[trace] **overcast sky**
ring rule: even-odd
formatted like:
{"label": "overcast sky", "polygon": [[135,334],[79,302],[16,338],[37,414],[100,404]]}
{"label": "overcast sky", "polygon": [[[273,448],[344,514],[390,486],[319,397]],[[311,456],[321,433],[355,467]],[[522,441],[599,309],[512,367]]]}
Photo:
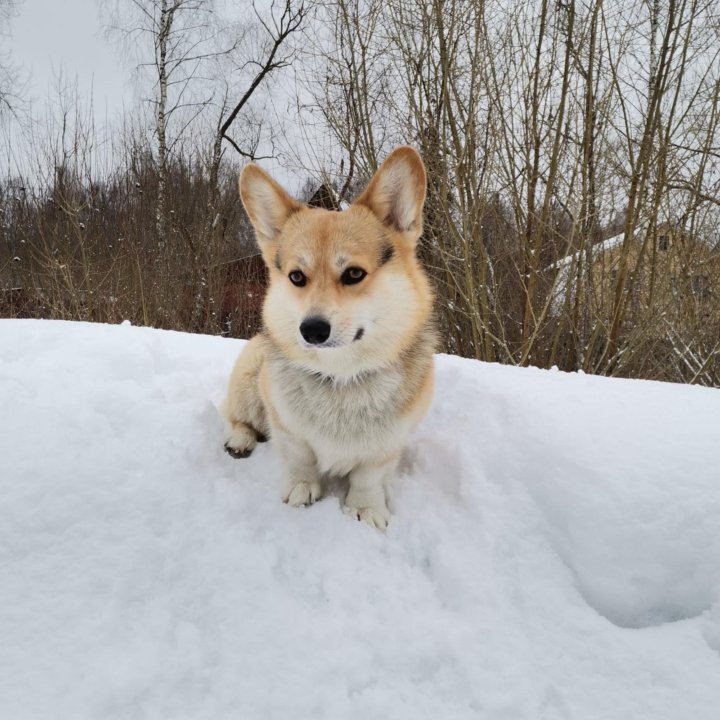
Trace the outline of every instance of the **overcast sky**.
{"label": "overcast sky", "polygon": [[130,103],[132,95],[130,66],[123,64],[115,46],[103,36],[103,19],[99,16],[97,0],[21,0],[18,13],[12,22],[10,44],[14,62],[26,72],[29,80],[28,95],[37,111],[54,85],[54,77],[62,71],[69,82],[77,79],[81,96],[89,97],[92,88],[97,113],[111,116]]}

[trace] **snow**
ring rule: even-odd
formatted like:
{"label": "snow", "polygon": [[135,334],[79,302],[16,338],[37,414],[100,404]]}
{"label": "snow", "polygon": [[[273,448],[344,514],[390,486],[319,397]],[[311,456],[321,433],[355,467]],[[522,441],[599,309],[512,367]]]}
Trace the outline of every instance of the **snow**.
{"label": "snow", "polygon": [[[591,246],[590,250],[593,257],[601,255],[605,252],[621,245],[624,238],[624,233],[620,233],[601,242]],[[580,258],[587,251],[581,251],[565,256],[549,266],[546,270],[559,269],[563,269],[569,266],[576,265]]]}
{"label": "snow", "polygon": [[39,321],[0,321],[0,675],[0,717],[14,720],[56,718],[250,719],[313,718],[620,720],[717,720],[720,697],[720,398],[718,390],[513,368],[438,355],[437,393],[429,418],[415,431],[390,497],[394,516],[385,536],[343,515],[337,495],[298,511],[280,503],[281,467],[272,442],[260,446],[249,460],[232,460],[222,449],[222,425],[216,409],[241,341],[130,327]]}

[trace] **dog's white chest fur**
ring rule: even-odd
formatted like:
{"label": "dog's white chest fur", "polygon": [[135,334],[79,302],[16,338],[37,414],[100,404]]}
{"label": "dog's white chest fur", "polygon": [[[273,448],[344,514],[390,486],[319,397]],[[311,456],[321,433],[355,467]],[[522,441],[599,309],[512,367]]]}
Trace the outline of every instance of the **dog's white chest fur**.
{"label": "dog's white chest fur", "polygon": [[336,381],[329,377],[318,375],[282,361],[271,361],[270,366],[272,402],[283,424],[293,435],[303,438],[314,450],[320,472],[341,475],[350,472],[356,464],[371,457],[382,457],[384,451],[397,448],[409,430],[409,423],[398,422],[397,414],[403,386],[403,378],[399,369],[391,368],[365,374],[348,381]]}

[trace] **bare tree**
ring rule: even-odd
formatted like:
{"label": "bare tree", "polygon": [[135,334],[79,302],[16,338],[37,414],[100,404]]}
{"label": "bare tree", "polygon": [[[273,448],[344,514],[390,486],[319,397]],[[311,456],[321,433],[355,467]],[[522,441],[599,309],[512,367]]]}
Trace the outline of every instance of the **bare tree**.
{"label": "bare tree", "polygon": [[[123,48],[135,48],[139,69],[143,74],[150,70],[153,92],[149,100],[153,110],[156,160],[158,177],[156,212],[156,232],[158,243],[164,247],[168,241],[168,161],[174,145],[181,140],[183,133],[212,98],[197,93],[206,60],[221,54],[230,54],[237,45],[231,42],[229,47],[219,47],[221,33],[215,23],[213,3],[206,0],[132,0],[129,4],[110,2],[112,22],[109,30],[121,39]],[[174,119],[177,126],[169,138],[170,124]]]}
{"label": "bare tree", "polygon": [[[272,74],[288,66],[294,58],[293,49],[287,49],[288,39],[299,30],[308,13],[308,5],[304,2],[295,3],[290,0],[286,0],[277,11],[273,2],[269,18],[259,12],[255,2],[251,4],[259,28],[265,33],[254,56],[243,63],[243,68],[250,67],[253,71],[238,101],[231,101],[228,79],[223,81],[223,92],[217,115],[209,166],[211,188],[216,188],[224,141],[230,144],[241,158],[253,160],[258,159],[257,151],[259,134],[255,134],[256,140],[249,148],[244,148],[231,136],[231,131],[244,110]],[[211,200],[208,216],[208,222],[214,221],[214,208]]]}

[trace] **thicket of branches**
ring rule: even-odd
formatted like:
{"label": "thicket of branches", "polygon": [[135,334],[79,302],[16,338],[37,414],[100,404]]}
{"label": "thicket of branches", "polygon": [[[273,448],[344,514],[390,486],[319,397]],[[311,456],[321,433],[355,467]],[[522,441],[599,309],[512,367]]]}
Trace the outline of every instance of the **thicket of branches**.
{"label": "thicket of branches", "polygon": [[[720,191],[720,12],[716,3],[699,0],[653,0],[632,4],[599,0],[488,4],[481,0],[342,0],[324,5],[326,21],[334,31],[315,47],[325,80],[315,101],[343,151],[345,166],[337,184],[345,188],[349,178],[367,177],[392,143],[410,140],[422,150],[430,175],[424,254],[437,282],[447,350],[488,360],[590,371],[720,384],[719,270],[706,251],[718,246]],[[611,277],[603,276],[597,244],[617,232],[624,236]],[[669,268],[655,242],[669,228],[685,250],[678,267]],[[703,303],[682,287],[702,280]],[[673,290],[654,278],[674,272]],[[608,297],[600,308],[594,298],[605,283]],[[556,261],[567,256],[573,258],[569,269]],[[705,268],[695,281],[690,276],[700,264]]]}
{"label": "thicket of branches", "polygon": [[[251,238],[236,198],[235,175],[247,158],[270,156],[311,188],[322,180],[333,186],[340,200],[349,200],[395,144],[411,142],[423,153],[429,175],[426,229],[420,251],[435,280],[445,350],[486,360],[720,385],[720,130],[720,11],[708,0],[650,0],[632,5],[601,0],[487,4],[482,0],[350,0],[273,3],[270,12],[231,27],[215,23],[212,3],[201,0],[132,0],[136,13],[117,17],[116,30],[125,38],[151,37],[150,52],[137,61],[146,74],[150,114],[131,124],[100,178],[84,164],[82,148],[93,133],[88,129],[45,159],[46,179],[10,177],[0,189],[2,221],[0,269],[19,286],[41,289],[47,316],[136,322],[217,333],[224,279],[208,270],[245,253]],[[620,235],[612,250],[612,271],[603,265],[602,242]],[[672,263],[657,243],[671,231],[675,248]],[[248,325],[235,325],[233,332],[250,332]]]}
{"label": "thicket of branches", "polygon": [[[6,315],[117,322],[127,319],[136,324],[213,333],[223,330],[223,306],[226,278],[222,270],[227,260],[252,252],[252,235],[237,201],[236,173],[222,173],[217,187],[212,187],[197,160],[176,159],[166,171],[167,241],[157,241],[156,213],[159,186],[157,168],[147,152],[130,148],[127,166],[101,181],[82,175],[75,166],[58,166],[50,183],[37,187],[13,183],[0,187],[0,216],[3,220],[0,240],[7,251],[0,262],[6,287],[0,300],[0,314]],[[213,217],[207,216],[211,196]],[[240,323],[235,334],[248,329]]]}

